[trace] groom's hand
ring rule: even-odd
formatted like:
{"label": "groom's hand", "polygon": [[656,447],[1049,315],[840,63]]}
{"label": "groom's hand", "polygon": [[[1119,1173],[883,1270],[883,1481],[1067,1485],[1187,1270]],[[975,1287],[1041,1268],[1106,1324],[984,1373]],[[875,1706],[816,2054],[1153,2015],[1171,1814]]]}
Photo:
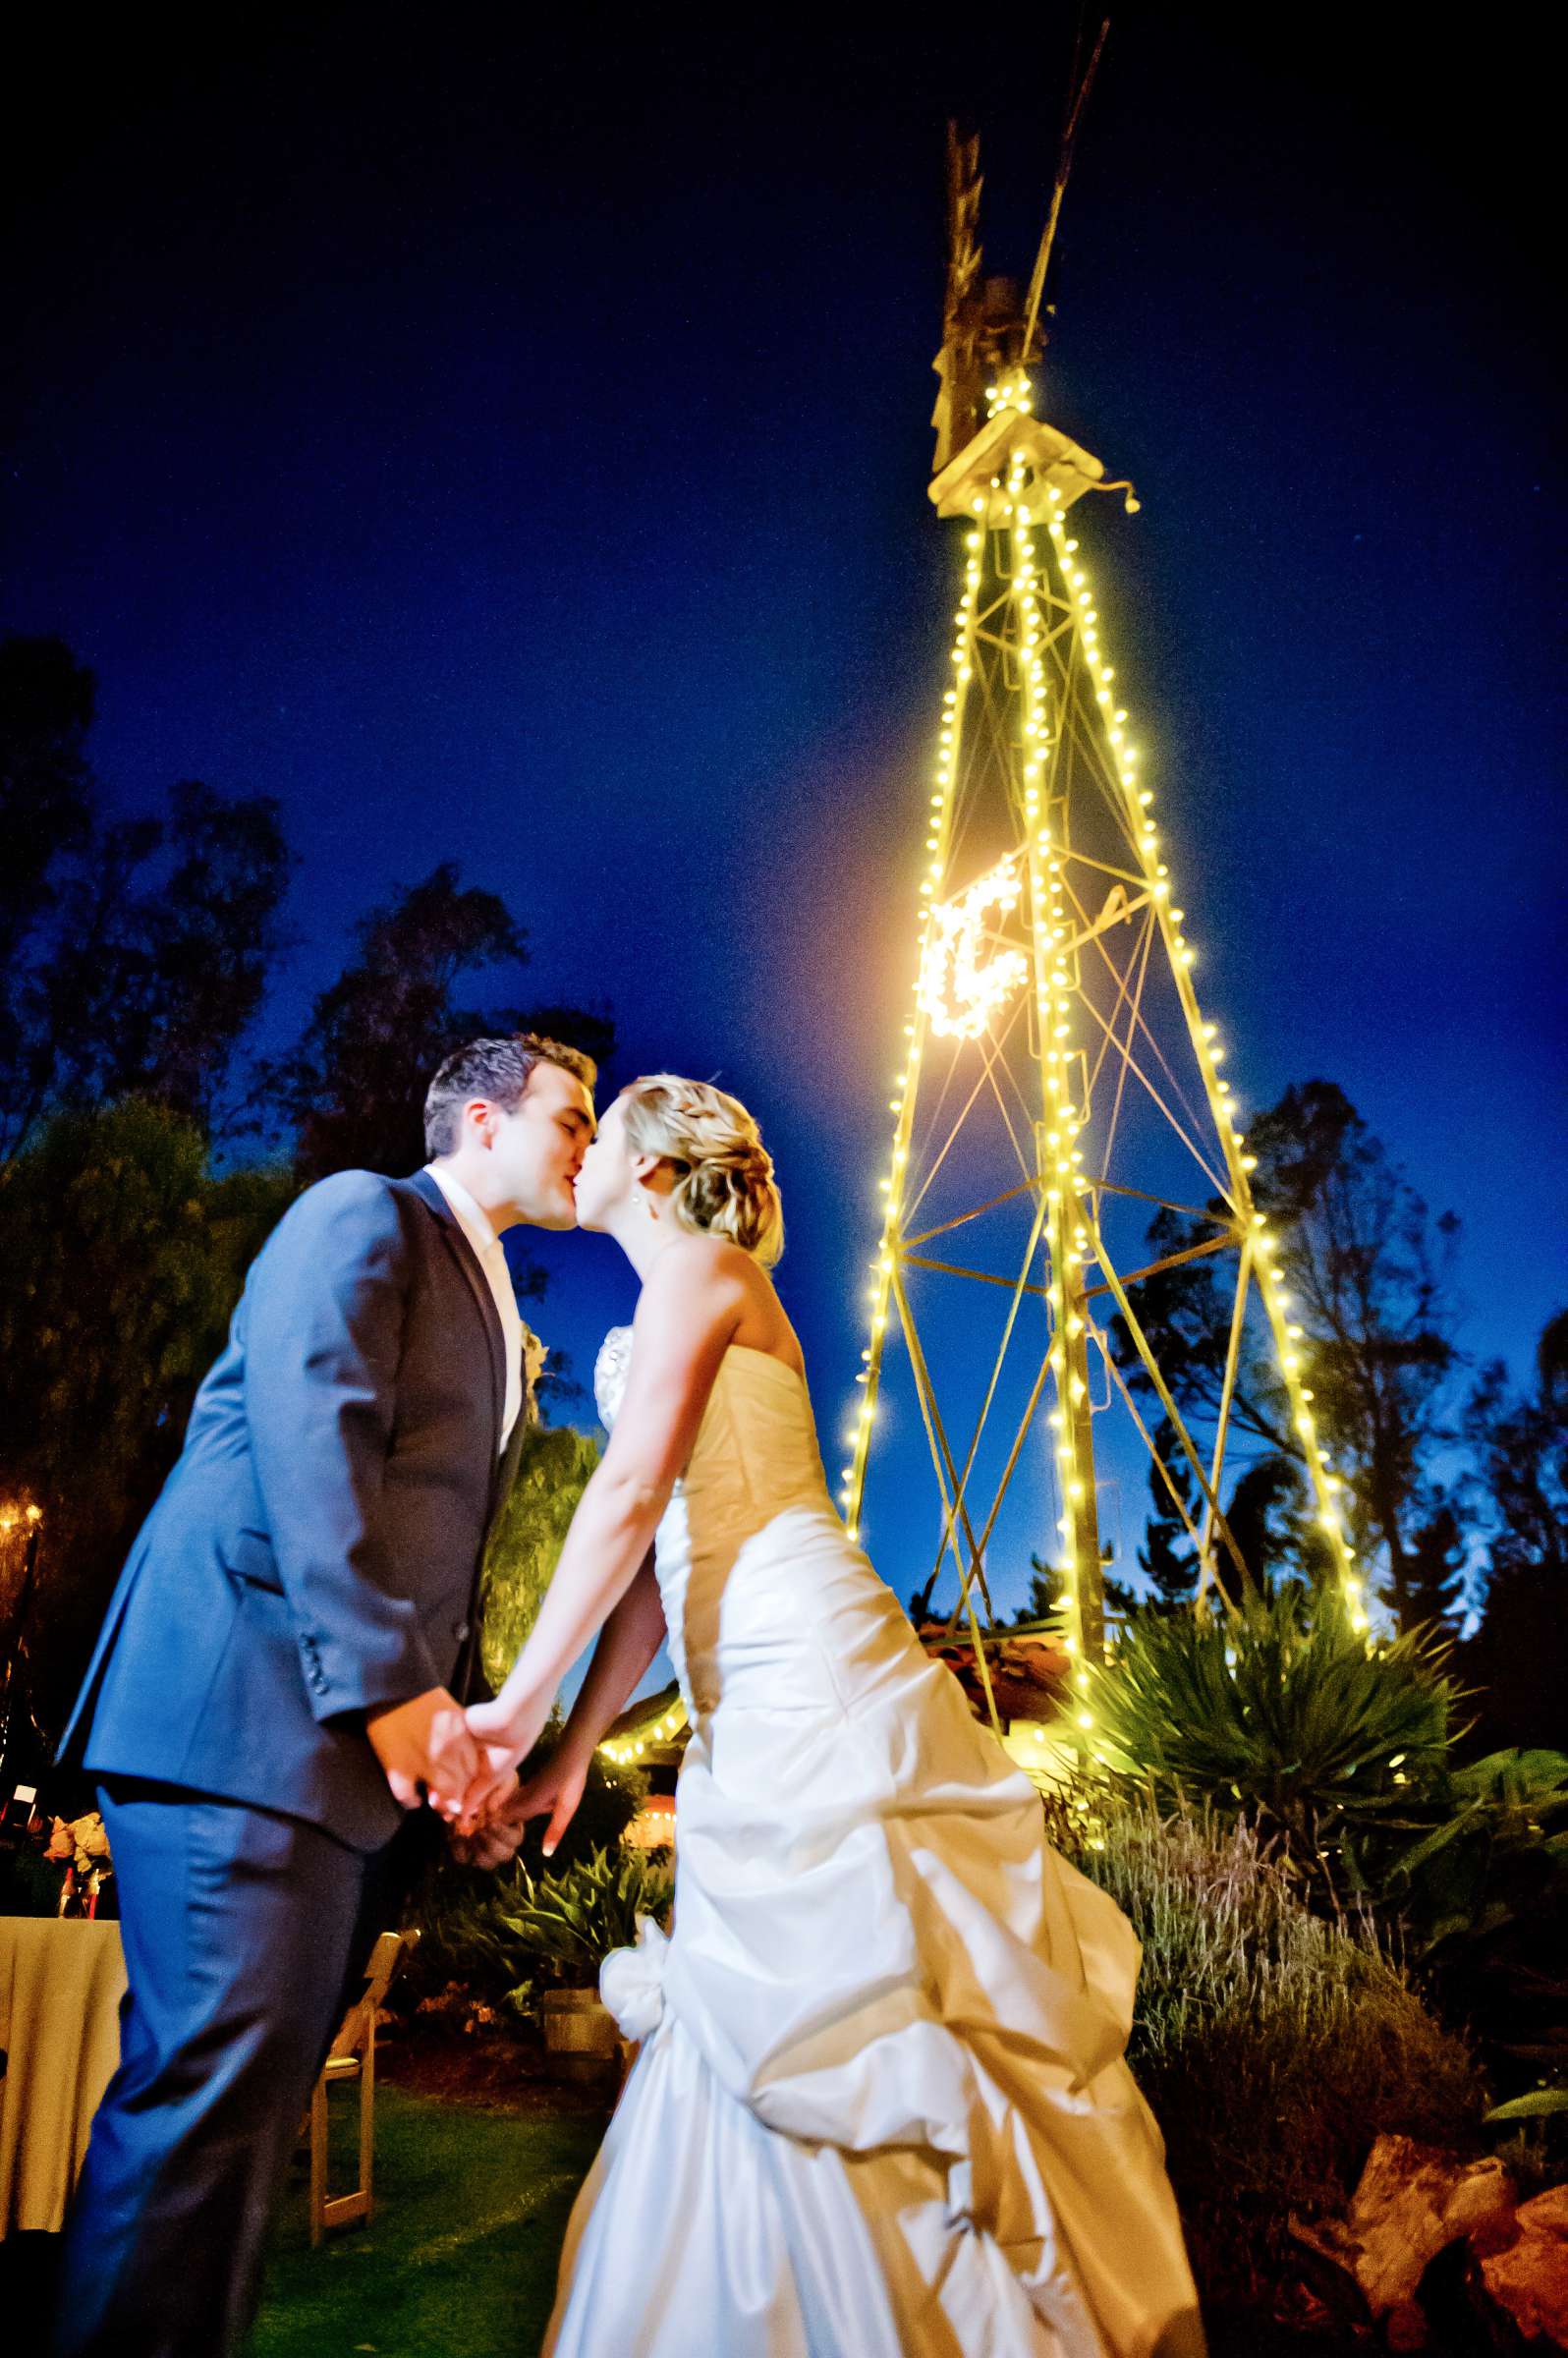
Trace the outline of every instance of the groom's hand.
{"label": "groom's hand", "polygon": [[520,1805],[521,1787],[515,1782],[467,1832],[455,1825],[449,1831],[449,1845],[453,1855],[463,1864],[485,1869],[497,1869],[514,1857],[527,1827],[527,1813]]}
{"label": "groom's hand", "polygon": [[501,1796],[491,1799],[479,1815],[471,1820],[467,1810],[451,1836],[452,1850],[464,1863],[489,1867],[501,1865],[516,1852],[531,1818],[549,1816],[541,1849],[546,1860],[553,1855],[581,1801],[589,1764],[563,1745],[535,1774],[519,1782],[514,1773]]}
{"label": "groom's hand", "polygon": [[462,1708],[445,1688],[435,1688],[366,1718],[365,1729],[395,1798],[404,1810],[414,1810],[426,1801],[445,1819],[455,1817],[481,1765],[478,1748],[469,1731]]}

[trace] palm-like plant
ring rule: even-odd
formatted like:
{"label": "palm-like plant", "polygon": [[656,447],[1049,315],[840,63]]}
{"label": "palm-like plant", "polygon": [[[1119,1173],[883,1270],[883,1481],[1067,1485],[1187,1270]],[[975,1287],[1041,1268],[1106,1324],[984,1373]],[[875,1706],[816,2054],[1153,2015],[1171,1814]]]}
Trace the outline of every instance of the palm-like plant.
{"label": "palm-like plant", "polygon": [[1237,1611],[1222,1618],[1137,1612],[1127,1622],[1114,1659],[1089,1671],[1085,1699],[1098,1730],[1094,1746],[1104,1766],[1164,1797],[1206,1798],[1223,1814],[1238,1815],[1282,1837],[1291,1856],[1316,1876],[1352,1825],[1408,1821],[1410,1801],[1445,1765],[1460,1691],[1441,1669],[1447,1640],[1428,1628],[1384,1641],[1359,1635],[1333,1594],[1284,1582],[1268,1595],[1249,1594]]}

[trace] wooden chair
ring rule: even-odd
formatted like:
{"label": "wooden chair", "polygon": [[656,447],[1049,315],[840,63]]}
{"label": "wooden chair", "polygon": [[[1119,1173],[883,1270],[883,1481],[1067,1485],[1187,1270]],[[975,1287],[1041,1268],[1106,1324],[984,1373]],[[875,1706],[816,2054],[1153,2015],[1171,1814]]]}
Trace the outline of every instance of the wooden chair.
{"label": "wooden chair", "polygon": [[[375,2021],[404,1949],[417,1941],[418,1933],[385,1932],[378,1937],[367,1966],[364,1992],[345,2016],[314,2088],[308,2111],[310,2242],[318,2247],[328,2229],[372,2218]],[[334,2198],[327,2195],[328,2094],[332,2085],[357,2082],[360,2096],[358,2183],[350,2192]]]}

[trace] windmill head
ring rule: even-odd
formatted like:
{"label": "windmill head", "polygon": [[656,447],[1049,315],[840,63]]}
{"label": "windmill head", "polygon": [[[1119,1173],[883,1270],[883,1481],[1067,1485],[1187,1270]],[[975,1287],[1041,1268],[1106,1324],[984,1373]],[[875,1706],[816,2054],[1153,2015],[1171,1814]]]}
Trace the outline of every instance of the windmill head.
{"label": "windmill head", "polygon": [[1010,367],[1029,366],[1044,352],[1044,330],[1038,326],[1026,333],[1026,290],[1019,279],[985,275],[980,238],[980,143],[978,131],[961,136],[957,123],[948,123],[948,281],[943,299],[943,343],[932,365],[941,383],[930,419],[937,436],[930,474],[940,474],[985,422],[985,388]]}
{"label": "windmill head", "polygon": [[943,314],[943,344],[933,365],[941,383],[931,419],[937,437],[931,473],[937,476],[974,437],[986,417],[986,389],[1000,372],[1037,361],[1047,340],[1038,322],[1026,334],[1026,292],[1021,280],[986,273],[978,230],[982,184],[978,134],[964,134],[949,121],[947,150],[947,208],[948,253]]}
{"label": "windmill head", "polygon": [[933,365],[941,381],[931,420],[937,433],[932,477],[942,477],[986,421],[986,386],[1013,369],[1030,367],[1041,356],[1045,342],[1042,294],[1079,127],[1110,26],[1103,20],[1087,64],[1080,70],[1081,47],[1076,46],[1068,106],[1044,227],[1027,289],[1013,278],[983,275],[979,221],[982,187],[979,135],[950,120],[946,130],[948,259],[941,349]]}

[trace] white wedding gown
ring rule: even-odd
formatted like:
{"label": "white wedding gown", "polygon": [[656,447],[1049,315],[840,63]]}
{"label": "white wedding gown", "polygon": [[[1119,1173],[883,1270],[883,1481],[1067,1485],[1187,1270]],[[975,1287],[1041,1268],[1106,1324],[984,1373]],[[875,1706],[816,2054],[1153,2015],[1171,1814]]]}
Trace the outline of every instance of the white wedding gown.
{"label": "white wedding gown", "polygon": [[[545,2352],[557,2358],[1192,2358],[1204,2344],[1158,2129],[1123,2059],[1141,1952],[1121,1910],[1044,1843],[1038,1795],[971,1712],[955,1678],[925,1656],[898,1603],[846,1534],[826,1491],[806,1385],[783,1362],[735,1346],[723,1360],[688,1468],[656,1534],[656,1571],[691,1732],[678,1786],[674,1926],[606,1960],[601,1991],[640,2053],[571,2217]],[[615,1329],[599,1355],[594,1387],[607,1424],[624,1394],[631,1329]]]}

